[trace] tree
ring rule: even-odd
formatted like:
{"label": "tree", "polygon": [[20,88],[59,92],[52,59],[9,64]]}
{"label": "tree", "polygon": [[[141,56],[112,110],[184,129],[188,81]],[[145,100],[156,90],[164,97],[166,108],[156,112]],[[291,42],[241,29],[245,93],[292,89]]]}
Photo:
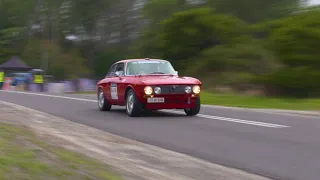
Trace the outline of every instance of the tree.
{"label": "tree", "polygon": [[148,20],[150,25],[155,26],[161,22],[165,19],[170,17],[172,14],[180,11],[185,10],[188,8],[188,5],[186,1],[184,0],[151,0],[147,2],[143,9],[143,13],[144,17]]}
{"label": "tree", "polygon": [[21,28],[6,28],[8,29],[4,29],[0,30],[0,63],[1,63],[7,60],[12,56],[16,56],[18,54],[17,47],[17,41],[22,30]]}
{"label": "tree", "polygon": [[250,23],[255,23],[267,20],[275,19],[284,17],[291,14],[296,11],[299,7],[305,0],[249,0],[208,0],[208,4],[215,8],[219,13],[224,13],[232,15],[237,17]]}
{"label": "tree", "polygon": [[141,14],[140,21],[145,22],[143,28],[139,33],[138,39],[134,43],[131,48],[132,54],[137,56],[144,57],[157,57],[157,58],[162,56],[162,52],[158,42],[158,38],[159,34],[163,31],[163,25],[160,23],[164,20],[170,17],[175,13],[181,11],[191,8],[192,6],[188,4],[185,0],[150,0],[145,3],[142,9]]}
{"label": "tree", "polygon": [[305,66],[317,68],[320,68],[320,54],[318,48],[320,44],[320,23],[318,20],[320,17],[320,10],[315,11],[311,11],[305,12],[289,18],[282,22],[283,24],[279,27],[274,29],[271,34],[270,38],[271,46],[278,56],[280,61],[285,65],[291,67]]}
{"label": "tree", "polygon": [[5,61],[12,56],[19,55],[20,45],[19,45],[23,37],[23,34],[29,18],[29,14],[32,10],[32,6],[34,5],[34,0],[23,1],[13,0],[2,0],[0,3],[0,63]]}
{"label": "tree", "polygon": [[163,22],[163,32],[160,36],[160,40],[159,41],[163,50],[163,57],[170,60],[175,61],[175,65],[180,68],[182,63],[183,65],[183,61],[195,56],[200,55],[201,51],[210,47],[218,45],[232,41],[236,39],[241,35],[245,34],[245,23],[238,19],[230,16],[215,14],[213,9],[209,8],[196,8],[198,9],[193,9],[176,13],[171,17]]}
{"label": "tree", "polygon": [[104,51],[99,53],[94,60],[94,66],[93,71],[94,69],[95,74],[94,74],[96,78],[104,78],[109,70],[109,68],[112,64],[121,59],[123,59],[125,58],[123,52],[120,50],[122,49],[108,49]]}
{"label": "tree", "polygon": [[[42,51],[48,52],[46,60],[48,65],[48,69],[47,73],[53,75],[55,79],[59,80],[77,78],[83,76],[87,76],[90,72],[85,64],[86,60],[81,56],[80,52],[76,49],[70,49],[66,51],[62,49],[58,45],[47,40],[30,39],[26,45],[24,49],[23,56],[26,62],[31,66],[40,68],[45,63],[43,60],[43,55]],[[38,48],[41,46],[43,48]]]}
{"label": "tree", "polygon": [[320,23],[318,20],[320,17],[320,10],[316,9],[299,13],[293,16],[277,22],[277,26],[271,29],[269,41],[270,41],[270,49],[274,51],[278,61],[283,65],[283,68],[273,73],[271,73],[263,78],[263,82],[268,86],[280,93],[283,94],[298,96],[311,96],[316,94],[319,95],[320,89],[319,85],[316,81],[320,76],[320,55],[318,47],[320,46]]}

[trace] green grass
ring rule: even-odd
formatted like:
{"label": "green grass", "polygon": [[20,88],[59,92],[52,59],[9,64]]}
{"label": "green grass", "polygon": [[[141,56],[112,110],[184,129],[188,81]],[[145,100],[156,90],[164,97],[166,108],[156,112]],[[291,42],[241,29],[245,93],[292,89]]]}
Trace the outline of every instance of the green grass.
{"label": "green grass", "polygon": [[21,127],[0,123],[0,180],[40,180],[44,179],[57,180],[65,180],[69,179],[84,180],[94,179],[101,180],[118,180],[122,179],[109,169],[106,165],[77,153],[50,145],[42,141],[33,133]]}
{"label": "green grass", "polygon": [[239,107],[254,108],[272,108],[276,109],[305,110],[320,110],[320,99],[301,99],[271,98],[260,96],[250,96],[240,95],[226,94],[216,93],[202,92],[201,95],[201,100],[202,104],[218,105],[225,106]]}

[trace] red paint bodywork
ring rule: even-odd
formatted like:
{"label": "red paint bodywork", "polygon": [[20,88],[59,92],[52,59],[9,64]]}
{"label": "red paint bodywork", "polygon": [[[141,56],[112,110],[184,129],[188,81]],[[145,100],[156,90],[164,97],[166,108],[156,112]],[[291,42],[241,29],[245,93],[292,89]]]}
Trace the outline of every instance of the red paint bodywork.
{"label": "red paint bodywork", "polygon": [[[97,84],[97,93],[100,87],[102,89],[106,98],[110,104],[115,105],[119,105],[124,106],[126,102],[126,93],[129,88],[133,89],[136,95],[140,102],[144,104],[146,109],[153,109],[151,110],[160,109],[176,109],[193,108],[195,105],[195,100],[201,95],[192,93],[188,94],[163,94],[159,95],[153,94],[150,96],[157,97],[162,97],[171,102],[159,103],[147,103],[147,97],[151,97],[144,93],[145,86],[166,85],[197,85],[202,86],[200,80],[190,77],[182,77],[175,75],[144,75],[140,76],[123,76],[117,77],[115,76],[111,77],[107,77],[101,80]],[[117,84],[118,101],[111,98],[110,88],[112,82]],[[124,62],[126,67],[126,62],[141,60],[146,60],[144,59],[133,59],[129,60],[125,60],[119,61],[113,64]],[[188,98],[190,98],[190,102],[188,105]]]}

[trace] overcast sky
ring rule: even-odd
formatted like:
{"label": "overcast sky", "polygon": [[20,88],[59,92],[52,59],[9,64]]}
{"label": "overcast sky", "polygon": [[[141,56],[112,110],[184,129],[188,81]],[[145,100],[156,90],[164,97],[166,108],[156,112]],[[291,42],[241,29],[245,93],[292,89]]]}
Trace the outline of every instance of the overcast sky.
{"label": "overcast sky", "polygon": [[320,4],[320,0],[309,0],[310,4]]}

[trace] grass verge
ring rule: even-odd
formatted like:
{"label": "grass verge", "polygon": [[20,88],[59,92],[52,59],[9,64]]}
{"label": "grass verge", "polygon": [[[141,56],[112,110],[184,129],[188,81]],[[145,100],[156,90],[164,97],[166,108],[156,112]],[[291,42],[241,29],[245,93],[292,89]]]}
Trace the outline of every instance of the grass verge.
{"label": "grass verge", "polygon": [[43,179],[60,180],[74,179],[79,180],[87,180],[91,179],[104,180],[121,180],[120,176],[116,175],[114,172],[110,171],[107,165],[101,163],[90,158],[68,150],[56,147],[42,141],[34,134],[30,131],[24,128],[4,123],[0,123],[0,180],[15,180],[26,179],[39,180]]}
{"label": "grass verge", "polygon": [[218,105],[225,106],[239,107],[252,108],[272,108],[276,109],[297,110],[320,110],[320,99],[302,99],[276,98],[272,98],[260,96],[251,96],[226,94],[216,93],[202,92],[201,95],[201,100],[202,104]]}

